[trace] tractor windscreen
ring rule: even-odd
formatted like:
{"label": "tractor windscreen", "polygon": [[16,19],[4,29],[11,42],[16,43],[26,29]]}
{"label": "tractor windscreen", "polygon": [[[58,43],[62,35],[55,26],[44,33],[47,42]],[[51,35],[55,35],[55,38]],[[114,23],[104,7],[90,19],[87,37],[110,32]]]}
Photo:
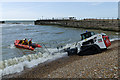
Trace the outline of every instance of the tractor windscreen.
{"label": "tractor windscreen", "polygon": [[83,40],[92,36],[96,34],[93,32],[87,32],[82,34],[81,35],[81,40]]}

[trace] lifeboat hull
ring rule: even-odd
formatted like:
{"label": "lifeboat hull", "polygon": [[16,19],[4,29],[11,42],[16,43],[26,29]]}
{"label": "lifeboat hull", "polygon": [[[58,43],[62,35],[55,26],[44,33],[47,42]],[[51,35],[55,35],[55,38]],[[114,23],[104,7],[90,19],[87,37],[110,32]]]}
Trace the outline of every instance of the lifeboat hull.
{"label": "lifeboat hull", "polygon": [[35,44],[35,45],[34,49],[32,46],[27,45],[17,44],[21,41],[19,40],[15,40],[14,44],[17,48],[21,48],[30,50],[34,50],[36,46],[37,47],[42,47],[38,44]]}

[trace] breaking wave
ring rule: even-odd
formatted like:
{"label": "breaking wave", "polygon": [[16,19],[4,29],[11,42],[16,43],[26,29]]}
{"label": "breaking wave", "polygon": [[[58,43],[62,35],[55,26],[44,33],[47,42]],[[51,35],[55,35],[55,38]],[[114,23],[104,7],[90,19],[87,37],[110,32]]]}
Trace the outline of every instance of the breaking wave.
{"label": "breaking wave", "polygon": [[66,56],[68,55],[64,52],[62,53],[57,51],[59,50],[55,49],[47,49],[51,52],[49,53],[47,52],[43,54],[40,52],[36,53],[38,54],[33,54],[25,55],[22,57],[15,57],[15,58],[2,61],[0,61],[0,75],[4,76],[5,75],[16,73],[23,71],[25,67],[28,68],[30,68],[38,65],[39,64],[44,62],[47,61],[55,60],[57,58],[64,57],[62,56]]}
{"label": "breaking wave", "polygon": [[[48,48],[48,51],[50,52],[47,52],[43,53],[39,52],[35,54],[31,54],[25,55],[21,57],[17,57],[10,59],[2,61],[0,61],[0,75],[4,76],[5,75],[13,74],[14,73],[18,73],[24,70],[24,68],[31,68],[38,65],[38,64],[42,63],[46,61],[49,61],[54,60],[61,57],[67,56],[67,53],[65,52],[60,52],[59,49],[56,48]],[[63,47],[64,48],[70,46],[72,46],[76,44],[76,42],[68,44],[67,45]],[[110,41],[120,40],[120,38],[113,38],[115,39],[110,39]],[[10,45],[10,48],[14,48],[14,46],[12,45]],[[62,49],[62,48],[60,49],[61,51]]]}
{"label": "breaking wave", "polygon": [[109,40],[111,41],[111,42],[116,40],[120,40],[120,38],[114,38]]}

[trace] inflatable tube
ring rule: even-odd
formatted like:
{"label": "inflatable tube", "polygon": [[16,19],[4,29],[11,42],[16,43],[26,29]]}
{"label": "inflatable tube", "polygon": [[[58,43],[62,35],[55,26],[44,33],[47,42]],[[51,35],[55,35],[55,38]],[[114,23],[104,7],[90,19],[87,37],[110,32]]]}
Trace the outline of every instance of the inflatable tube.
{"label": "inflatable tube", "polygon": [[32,46],[27,45],[19,44],[20,40],[15,40],[14,44],[17,48],[21,48],[30,50],[34,50],[36,47],[40,47],[38,48],[42,47],[38,44],[34,44],[34,47]]}

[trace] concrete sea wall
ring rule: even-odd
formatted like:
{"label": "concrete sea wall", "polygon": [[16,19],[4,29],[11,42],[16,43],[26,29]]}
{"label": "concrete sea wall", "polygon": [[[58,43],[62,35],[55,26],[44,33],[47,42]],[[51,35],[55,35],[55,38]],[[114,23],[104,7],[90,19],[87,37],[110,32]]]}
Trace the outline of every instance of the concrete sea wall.
{"label": "concrete sea wall", "polygon": [[120,23],[119,19],[89,19],[77,20],[73,20],[65,19],[67,20],[60,19],[62,20],[58,19],[60,20],[56,19],[53,20],[51,19],[46,20],[48,19],[44,20],[37,20],[34,22],[36,26],[37,25],[57,25],[67,27],[79,28],[92,29],[97,29],[111,31],[119,31]]}

